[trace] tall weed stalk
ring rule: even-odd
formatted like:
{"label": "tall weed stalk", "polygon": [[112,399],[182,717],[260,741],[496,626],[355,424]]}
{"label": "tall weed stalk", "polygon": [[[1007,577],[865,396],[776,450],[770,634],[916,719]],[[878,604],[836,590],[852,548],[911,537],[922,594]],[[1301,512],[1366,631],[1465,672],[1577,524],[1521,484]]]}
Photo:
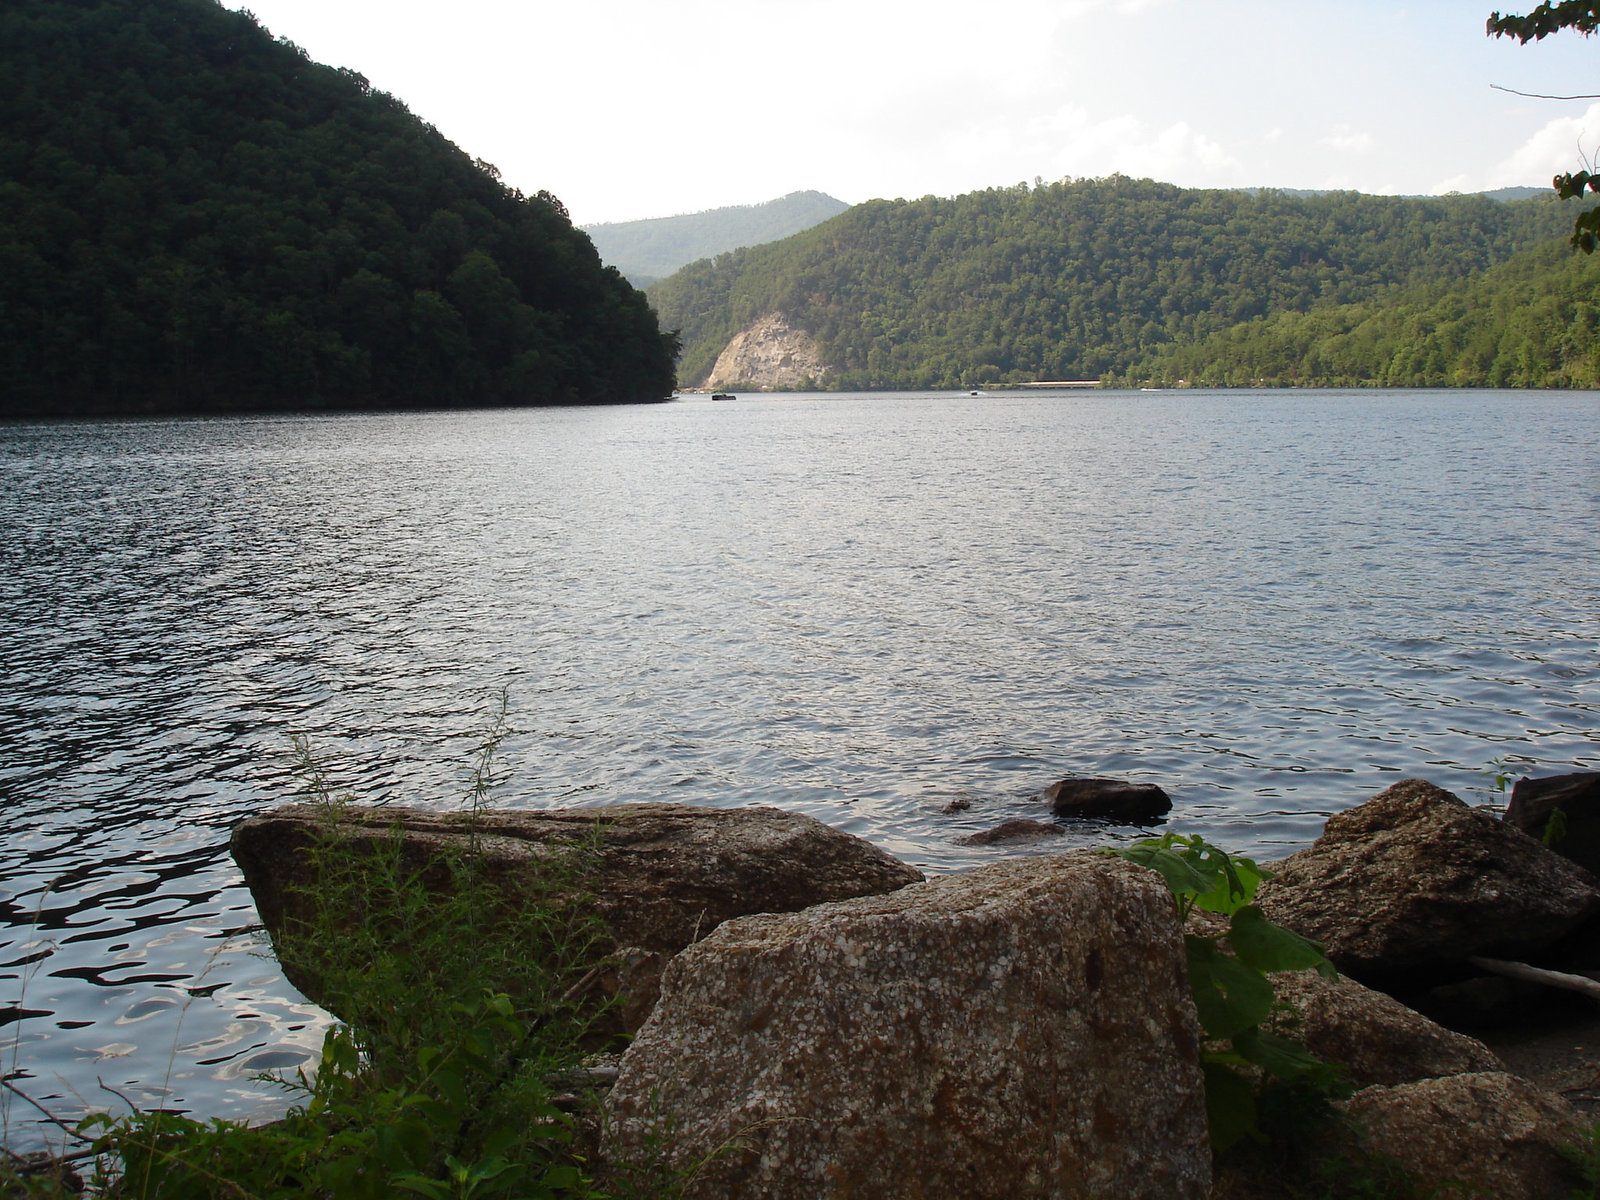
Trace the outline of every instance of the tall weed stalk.
{"label": "tall weed stalk", "polygon": [[486,819],[496,751],[509,733],[505,695],[473,757],[461,837],[422,847],[398,827],[364,831],[343,820],[351,799],[334,795],[326,769],[302,739],[295,743],[300,778],[322,817],[304,852],[306,870],[273,947],[290,974],[317,981],[319,996],[342,1021],[328,1031],[316,1072],[278,1081],[297,1098],[284,1121],[254,1129],[221,1120],[203,1123],[160,1111],[86,1121],[109,1164],[99,1183],[126,1197],[274,1199],[317,1195],[347,1200],[394,1196],[584,1198],[599,1196],[574,1145],[574,1120],[555,1105],[547,1079],[576,1064],[596,1009],[585,993],[599,973],[608,939],[584,898],[582,883],[596,844],[559,846],[514,873],[496,870],[483,852],[494,833]]}

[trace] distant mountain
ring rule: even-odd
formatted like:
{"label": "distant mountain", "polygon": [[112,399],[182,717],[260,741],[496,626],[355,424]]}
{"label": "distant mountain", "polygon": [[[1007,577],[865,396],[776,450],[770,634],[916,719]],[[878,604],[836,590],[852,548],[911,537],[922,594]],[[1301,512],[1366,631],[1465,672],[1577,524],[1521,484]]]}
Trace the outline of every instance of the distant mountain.
{"label": "distant mountain", "polygon": [[212,0],[6,0],[0,7],[0,416],[234,409],[618,402],[663,399],[672,391],[675,340],[663,335],[644,297],[599,259],[553,196],[522,196],[356,72],[315,64],[298,48]]}
{"label": "distant mountain", "polygon": [[687,263],[742,247],[760,245],[800,233],[846,210],[850,206],[819,191],[801,191],[758,205],[732,206],[691,214],[627,222],[584,226],[604,262],[619,269],[635,286],[643,287],[672,273]]}
{"label": "distant mountain", "polygon": [[933,388],[1121,377],[1170,346],[1193,343],[1244,323],[1341,304],[1380,302],[1400,289],[1457,283],[1529,249],[1570,235],[1573,210],[1550,195],[1508,204],[1481,196],[1402,198],[1335,192],[1322,195],[1185,189],[1148,180],[1115,177],[995,189],[957,197],[867,202],[794,237],[692,263],[648,291],[663,324],[684,337],[680,382],[720,387]]}
{"label": "distant mountain", "polygon": [[1477,193],[1488,198],[1504,202],[1511,202],[1549,195],[1553,189],[1549,187],[1506,187]]}

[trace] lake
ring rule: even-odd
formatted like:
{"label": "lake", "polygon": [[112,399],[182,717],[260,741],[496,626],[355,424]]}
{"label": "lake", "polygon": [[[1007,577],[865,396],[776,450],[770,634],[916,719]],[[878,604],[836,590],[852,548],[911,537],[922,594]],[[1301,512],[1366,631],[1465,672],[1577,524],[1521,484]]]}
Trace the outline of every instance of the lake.
{"label": "lake", "polygon": [[[252,1077],[313,1060],[327,1018],[289,987],[271,960],[226,843],[235,821],[299,794],[293,742],[306,738],[337,789],[369,802],[460,807],[472,754],[505,691],[513,734],[502,746],[497,805],[544,807],[646,800],[797,808],[940,873],[1036,848],[959,848],[955,839],[1017,816],[1047,817],[1037,792],[1064,774],[1108,775],[1159,783],[1174,796],[1173,825],[1268,859],[1309,843],[1326,817],[1407,776],[1424,776],[1475,803],[1499,801],[1492,775],[1600,769],[1600,398],[1584,392],[1080,392],[767,396],[622,408],[0,423],[0,804],[0,1019],[5,1068],[33,1098],[64,1117],[132,1100],[210,1115],[268,1115],[284,1100]],[[9,1095],[0,1109],[9,1145],[39,1138],[34,1113]],[[1048,845],[1053,850],[1137,835],[1084,822]]]}

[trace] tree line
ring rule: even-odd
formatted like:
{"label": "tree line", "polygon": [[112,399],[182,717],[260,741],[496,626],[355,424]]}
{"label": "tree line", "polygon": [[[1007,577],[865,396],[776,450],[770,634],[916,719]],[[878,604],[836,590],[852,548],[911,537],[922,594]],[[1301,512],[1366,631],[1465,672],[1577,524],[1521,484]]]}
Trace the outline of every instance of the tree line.
{"label": "tree line", "polygon": [[680,329],[685,345],[679,373],[687,382],[703,379],[727,340],[760,316],[777,311],[816,339],[831,372],[825,385],[842,388],[945,388],[1058,379],[1127,379],[1154,372],[1180,347],[1203,344],[1239,327],[1351,305],[1379,306],[1427,288],[1448,290],[1571,231],[1572,208],[1551,196],[1507,203],[1480,196],[1417,198],[1190,189],[1119,177],[985,190],[960,197],[868,202],[795,237],[697,262],[649,289],[663,323]]}
{"label": "tree line", "polygon": [[554,196],[523,196],[354,71],[315,64],[297,47],[211,0],[9,0],[0,13],[0,416],[198,409],[429,406],[630,401],[663,398],[674,387],[675,338],[663,334],[645,298],[599,259]]}

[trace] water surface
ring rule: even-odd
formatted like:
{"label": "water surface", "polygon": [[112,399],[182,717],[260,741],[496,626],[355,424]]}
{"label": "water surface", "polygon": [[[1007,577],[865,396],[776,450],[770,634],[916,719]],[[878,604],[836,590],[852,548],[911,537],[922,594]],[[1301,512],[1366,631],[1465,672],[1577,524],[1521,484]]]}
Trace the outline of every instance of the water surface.
{"label": "water surface", "polygon": [[[1037,791],[1065,773],[1097,773],[1160,783],[1175,797],[1175,823],[1268,858],[1314,839],[1326,815],[1413,774],[1481,803],[1493,763],[1540,772],[1598,768],[1600,585],[1593,559],[1600,512],[1600,401],[1588,393],[1077,392],[1053,394],[756,397],[632,408],[0,424],[0,805],[0,970],[5,1062],[35,1098],[65,1115],[121,1102],[100,1087],[207,1115],[265,1113],[283,1102],[250,1077],[312,1056],[324,1022],[264,957],[251,901],[225,851],[231,824],[296,793],[291,739],[308,736],[338,788],[377,803],[459,806],[471,753],[504,688],[512,711],[498,804],[548,806],[651,800],[789,806],[861,835],[931,871],[958,870],[1013,850],[957,848],[955,838],[1017,816],[1043,816]],[[1129,833],[1078,824],[1056,846],[1095,844]],[[31,1115],[9,1100],[7,1137],[16,1144]]]}

